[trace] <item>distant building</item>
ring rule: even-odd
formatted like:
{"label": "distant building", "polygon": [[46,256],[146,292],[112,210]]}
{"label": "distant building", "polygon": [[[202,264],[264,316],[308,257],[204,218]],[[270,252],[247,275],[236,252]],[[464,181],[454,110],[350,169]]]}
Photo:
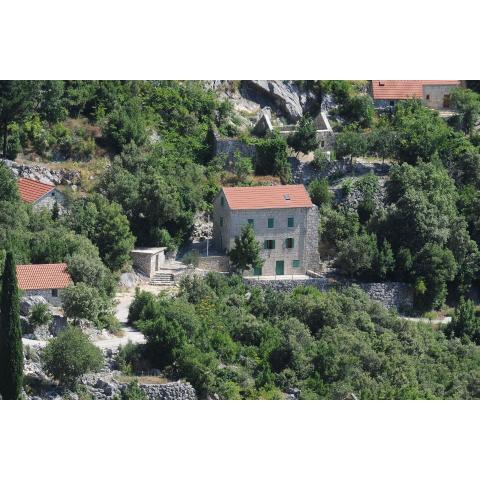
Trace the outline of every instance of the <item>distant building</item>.
{"label": "distant building", "polygon": [[264,260],[263,267],[249,273],[257,276],[290,275],[304,275],[307,270],[318,270],[319,261],[318,248],[318,208],[312,203],[304,185],[280,185],[276,186],[242,187],[224,187],[215,199],[213,219],[214,224],[213,233],[215,248],[227,252],[234,246],[235,238],[240,235],[242,227],[248,224],[252,225],[257,239],[262,247],[261,256]]}
{"label": "distant building", "polygon": [[410,99],[419,99],[427,107],[438,110],[450,109],[450,95],[452,90],[463,85],[460,80],[372,80],[370,89],[375,108],[380,109],[388,109],[394,107],[398,101]]}
{"label": "distant building", "polygon": [[61,299],[61,293],[72,281],[71,277],[67,270],[67,263],[59,263],[57,264],[35,264],[17,265],[16,269],[17,277],[18,287],[26,296],[38,295],[44,297],[47,301],[53,305],[60,306],[62,302]]}
{"label": "distant building", "polygon": [[161,269],[165,262],[165,247],[146,247],[144,248],[136,248],[131,251],[131,255],[134,268],[149,278],[153,277],[157,271]]}
{"label": "distant building", "polygon": [[60,208],[60,209],[65,205],[65,198],[64,194],[57,190],[55,186],[30,179],[24,178],[18,178],[17,183],[21,199],[27,203],[31,204],[35,207],[52,209],[56,202]]}

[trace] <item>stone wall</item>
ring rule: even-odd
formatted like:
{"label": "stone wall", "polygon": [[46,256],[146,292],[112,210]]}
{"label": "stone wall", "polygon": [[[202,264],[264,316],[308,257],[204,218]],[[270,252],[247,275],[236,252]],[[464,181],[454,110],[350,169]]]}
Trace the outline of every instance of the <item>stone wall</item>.
{"label": "stone wall", "polygon": [[66,202],[65,195],[61,192],[55,189],[51,192],[50,192],[39,199],[38,201],[34,203],[34,208],[46,208],[52,210],[56,202],[60,212],[63,213],[65,206]]}
{"label": "stone wall", "polygon": [[220,256],[221,255],[211,256],[207,257],[203,256],[199,257],[199,261],[198,268],[211,271],[224,272],[228,272],[230,269],[230,264],[228,256],[224,255]]}
{"label": "stone wall", "polygon": [[311,270],[314,272],[318,272],[320,267],[319,242],[319,235],[318,231],[320,218],[319,215],[319,208],[315,205],[307,211],[307,224],[305,241],[304,252],[304,256],[305,270]]}
{"label": "stone wall", "polygon": [[256,147],[253,145],[249,145],[242,140],[230,138],[224,138],[217,134],[214,135],[214,147],[213,151],[215,156],[223,154],[226,156],[226,163],[225,168],[232,171],[235,160],[235,154],[237,151],[243,156],[250,157],[254,163],[256,156]]}
{"label": "stone wall", "polygon": [[162,384],[140,384],[139,387],[149,400],[197,400],[196,392],[192,385],[186,381],[185,383],[178,381],[180,382],[174,382]]}
{"label": "stone wall", "polygon": [[400,311],[411,309],[413,306],[413,288],[408,284],[400,282],[381,282],[376,283],[360,283],[359,285],[367,294],[371,299],[379,301],[387,308],[396,308]]}
{"label": "stone wall", "polygon": [[[413,291],[412,287],[405,283],[399,282],[385,282],[381,283],[360,283],[356,284],[373,300],[379,301],[387,309],[395,308],[400,311],[410,310],[413,305]],[[264,288],[270,288],[277,291],[288,292],[299,286],[311,286],[321,291],[325,291],[330,288],[348,286],[349,282],[344,284],[335,282],[324,277],[322,278],[296,279],[282,280],[265,280],[253,278],[243,279],[246,283]]]}
{"label": "stone wall", "polygon": [[50,289],[46,290],[38,289],[33,290],[27,290],[22,292],[24,296],[28,297],[37,296],[41,296],[51,305],[60,307],[62,305],[62,301],[61,297],[63,289],[57,289],[57,296],[52,295],[53,291]]}

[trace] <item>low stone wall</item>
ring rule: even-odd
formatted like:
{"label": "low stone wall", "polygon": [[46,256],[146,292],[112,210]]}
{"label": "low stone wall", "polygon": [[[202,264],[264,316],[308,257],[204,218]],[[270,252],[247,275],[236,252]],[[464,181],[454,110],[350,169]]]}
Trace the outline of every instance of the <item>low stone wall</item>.
{"label": "low stone wall", "polygon": [[225,167],[228,171],[232,169],[235,161],[235,154],[237,151],[243,156],[250,157],[254,163],[257,154],[255,145],[250,145],[238,139],[228,138],[223,138],[215,134],[214,147],[213,151],[215,156],[223,154],[226,156],[226,163]]}
{"label": "low stone wall", "polygon": [[276,291],[283,292],[289,292],[299,286],[311,286],[323,291],[331,288],[334,284],[324,277],[323,278],[293,279],[269,280],[265,280],[249,277],[251,278],[244,278],[244,282],[250,285],[267,289],[270,288]]}
{"label": "low stone wall", "polygon": [[195,390],[191,384],[187,382],[171,382],[173,383],[159,384],[140,384],[139,387],[149,400],[195,400],[197,399]]}
{"label": "low stone wall", "polygon": [[379,282],[377,283],[362,283],[358,284],[367,294],[372,300],[376,300],[382,303],[387,309],[396,308],[400,311],[411,309],[413,306],[414,295],[413,294],[413,288],[408,284],[400,282]]}
{"label": "low stone wall", "polygon": [[205,257],[203,256],[199,257],[199,261],[198,268],[204,270],[208,270],[220,272],[226,272],[230,271],[230,266],[229,257],[225,255],[221,256],[213,256]]}
{"label": "low stone wall", "polygon": [[311,286],[321,291],[325,291],[334,287],[343,287],[352,285],[356,285],[362,289],[372,300],[379,301],[385,308],[390,309],[395,308],[399,311],[410,310],[413,306],[413,288],[408,284],[401,282],[352,283],[340,283],[324,278],[294,279],[266,280],[251,278],[245,278],[244,280],[247,284],[261,287],[262,288],[270,288],[276,291],[289,292],[299,286]]}

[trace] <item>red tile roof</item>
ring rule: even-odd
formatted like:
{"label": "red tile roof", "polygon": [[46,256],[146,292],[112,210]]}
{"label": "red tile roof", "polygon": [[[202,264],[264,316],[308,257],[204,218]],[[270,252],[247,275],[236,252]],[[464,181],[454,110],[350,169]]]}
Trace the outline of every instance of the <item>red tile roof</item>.
{"label": "red tile roof", "polygon": [[25,178],[19,178],[17,182],[21,199],[28,203],[34,203],[46,194],[53,190],[56,187],[53,185],[49,185],[38,181]]}
{"label": "red tile roof", "polygon": [[250,209],[290,208],[305,207],[312,207],[312,203],[304,185],[278,185],[274,186],[238,187],[224,187],[223,192],[229,207],[233,210]]}
{"label": "red tile roof", "polygon": [[423,98],[423,85],[445,85],[460,86],[460,80],[372,80],[372,88],[373,98],[376,99],[399,100],[413,98]]}
{"label": "red tile roof", "polygon": [[18,285],[19,289],[24,290],[47,289],[60,289],[64,288],[70,284],[72,280],[67,270],[67,263],[58,263],[56,264],[37,264],[17,265],[16,269]]}

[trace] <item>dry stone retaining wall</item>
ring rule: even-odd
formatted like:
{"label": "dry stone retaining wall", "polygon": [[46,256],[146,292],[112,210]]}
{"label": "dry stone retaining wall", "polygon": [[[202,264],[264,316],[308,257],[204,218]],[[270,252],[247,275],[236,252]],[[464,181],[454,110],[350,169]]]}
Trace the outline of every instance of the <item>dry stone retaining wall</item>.
{"label": "dry stone retaining wall", "polygon": [[[413,290],[411,286],[402,282],[377,282],[373,283],[356,283],[372,300],[379,301],[387,309],[395,308],[400,311],[404,311],[412,308],[413,304]],[[258,286],[262,288],[270,288],[277,291],[288,292],[299,286],[311,286],[321,291],[325,291],[330,288],[335,287],[348,286],[348,283],[343,284],[329,281],[326,277],[321,278],[297,279],[265,280],[248,278],[243,280],[248,284]]]}

